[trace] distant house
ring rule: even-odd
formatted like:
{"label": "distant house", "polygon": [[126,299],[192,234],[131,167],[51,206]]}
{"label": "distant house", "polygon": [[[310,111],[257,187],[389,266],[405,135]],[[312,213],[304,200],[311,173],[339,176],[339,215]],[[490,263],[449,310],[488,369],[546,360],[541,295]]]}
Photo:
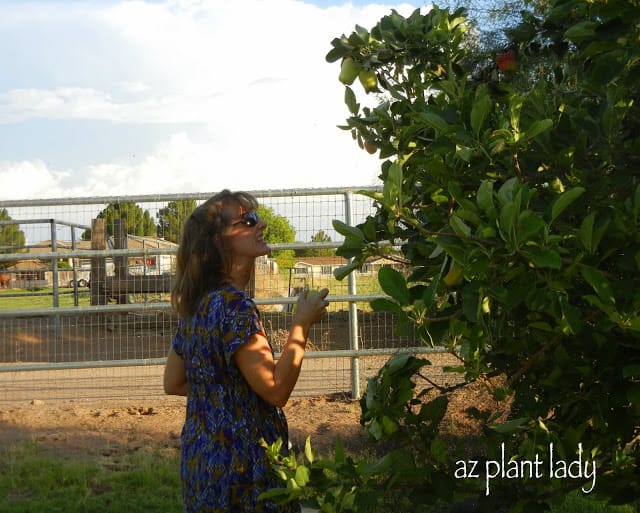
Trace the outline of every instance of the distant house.
{"label": "distant house", "polygon": [[[331,277],[336,269],[347,264],[346,260],[342,257],[336,256],[324,256],[322,257],[301,257],[294,265],[291,271],[293,276],[298,278],[307,277]],[[382,257],[374,257],[367,260],[359,271],[360,274],[369,275],[376,275],[381,267],[392,267],[401,270],[405,267],[394,260]]]}
{"label": "distant house", "polygon": [[[160,255],[137,256],[129,259],[129,273],[136,275],[148,275],[173,274],[175,270],[175,254],[162,254]],[[174,243],[161,238],[153,237],[145,237],[132,235],[128,235],[127,244],[128,249],[140,249],[144,250],[153,249],[177,249],[178,245]]]}
{"label": "distant house", "polygon": [[343,258],[338,256],[320,256],[316,257],[300,257],[300,259],[296,261],[291,270],[293,277],[331,277],[335,269],[345,265],[347,261]]}
{"label": "distant house", "polygon": [[51,277],[50,265],[48,262],[36,259],[27,259],[21,260],[10,266],[5,270],[12,275],[12,288],[37,288],[47,286]]}
{"label": "distant house", "polygon": [[[52,252],[52,244],[50,240],[45,240],[26,248],[25,259],[18,261],[7,269],[13,276],[13,287],[34,287],[51,286],[53,282],[52,264],[50,260],[44,260],[28,257],[41,253],[47,253]],[[175,254],[163,254],[161,255],[137,255],[130,257],[127,263],[129,274],[138,275],[156,275],[173,273],[175,268]],[[144,237],[129,235],[127,239],[127,249],[177,248],[177,244],[154,237]],[[73,258],[58,260],[58,281],[61,286],[72,286],[74,278],[73,269],[74,265]],[[91,258],[77,257],[75,264],[75,279],[80,286],[86,286],[90,280]],[[56,241],[56,252],[68,252],[73,249],[71,241]],[[91,250],[91,241],[76,241],[75,246],[75,251]],[[107,276],[114,276],[114,264],[111,258],[107,258],[106,271]]]}

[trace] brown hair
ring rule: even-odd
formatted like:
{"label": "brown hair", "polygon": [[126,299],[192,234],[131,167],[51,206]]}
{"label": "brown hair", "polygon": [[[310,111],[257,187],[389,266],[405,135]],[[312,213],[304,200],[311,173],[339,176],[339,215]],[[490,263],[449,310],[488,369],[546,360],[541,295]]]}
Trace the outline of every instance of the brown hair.
{"label": "brown hair", "polygon": [[237,205],[246,211],[257,210],[258,201],[251,195],[244,192],[232,192],[225,189],[198,206],[184,223],[180,244],[177,252],[176,271],[171,292],[171,303],[176,312],[184,318],[194,315],[203,296],[208,292],[219,288],[228,282],[228,276],[231,266],[231,253],[227,247],[225,238],[220,236],[232,220],[225,218],[224,208],[229,205]]}

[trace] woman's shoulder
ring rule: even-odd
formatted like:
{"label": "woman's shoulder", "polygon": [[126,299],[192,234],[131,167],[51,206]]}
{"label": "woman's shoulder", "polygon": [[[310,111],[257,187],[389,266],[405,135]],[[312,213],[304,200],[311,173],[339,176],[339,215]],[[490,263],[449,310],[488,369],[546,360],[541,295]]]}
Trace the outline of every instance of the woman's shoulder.
{"label": "woman's shoulder", "polygon": [[253,305],[253,301],[246,292],[230,284],[224,285],[220,288],[211,291],[207,296],[208,302],[219,303],[223,303],[229,305],[248,304]]}

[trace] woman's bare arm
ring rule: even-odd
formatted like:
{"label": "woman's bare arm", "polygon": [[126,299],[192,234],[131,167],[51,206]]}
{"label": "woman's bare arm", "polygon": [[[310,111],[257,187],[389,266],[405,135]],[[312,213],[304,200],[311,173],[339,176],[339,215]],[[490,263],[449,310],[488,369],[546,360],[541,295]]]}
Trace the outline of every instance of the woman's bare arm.
{"label": "woman's bare arm", "polygon": [[165,393],[169,395],[173,395],[186,396],[189,391],[184,363],[181,357],[171,348],[168,354],[164,370],[163,384]]}
{"label": "woman's bare arm", "polygon": [[274,406],[281,407],[286,404],[298,379],[305,351],[308,334],[310,327],[324,316],[326,312],[328,289],[324,289],[310,299],[305,291],[299,299],[287,342],[278,361],[274,360],[269,344],[265,336],[259,332],[255,334],[237,350],[234,356],[237,364],[248,383],[258,395]]}

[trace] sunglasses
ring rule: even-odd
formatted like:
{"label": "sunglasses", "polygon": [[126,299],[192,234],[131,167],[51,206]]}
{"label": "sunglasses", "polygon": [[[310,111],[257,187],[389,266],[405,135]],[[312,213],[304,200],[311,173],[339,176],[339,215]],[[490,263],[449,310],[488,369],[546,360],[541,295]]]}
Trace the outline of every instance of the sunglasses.
{"label": "sunglasses", "polygon": [[232,227],[238,224],[243,224],[248,227],[253,227],[257,225],[260,220],[259,215],[254,211],[250,211],[245,213],[241,216],[241,220],[236,222],[232,223]]}

